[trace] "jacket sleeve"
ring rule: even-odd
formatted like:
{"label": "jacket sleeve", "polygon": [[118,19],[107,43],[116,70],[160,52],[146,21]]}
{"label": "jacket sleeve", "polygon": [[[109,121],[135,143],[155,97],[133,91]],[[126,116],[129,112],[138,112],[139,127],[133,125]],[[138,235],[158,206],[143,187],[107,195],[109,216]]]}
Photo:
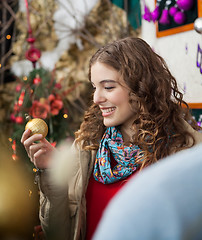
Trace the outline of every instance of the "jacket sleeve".
{"label": "jacket sleeve", "polygon": [[69,240],[70,228],[70,220],[69,205],[68,190],[68,186],[59,186],[54,184],[50,177],[51,173],[51,169],[40,172],[37,180],[40,191],[40,203],[39,216],[42,228],[44,232],[47,239],[56,240],[56,239],[65,240]]}

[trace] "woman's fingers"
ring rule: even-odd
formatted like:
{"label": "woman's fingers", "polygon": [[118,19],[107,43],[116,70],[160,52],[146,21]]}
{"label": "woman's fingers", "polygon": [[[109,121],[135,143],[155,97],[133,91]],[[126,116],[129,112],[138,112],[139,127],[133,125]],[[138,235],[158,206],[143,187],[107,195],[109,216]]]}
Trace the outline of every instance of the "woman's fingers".
{"label": "woman's fingers", "polygon": [[21,138],[21,143],[24,143],[25,140],[30,137],[30,133],[32,132],[28,129],[25,131],[24,132]]}
{"label": "woman's fingers", "polygon": [[40,134],[34,134],[33,136],[27,137],[30,135],[26,134],[25,134],[22,140],[22,142],[27,152],[29,157],[30,157],[31,153],[30,152],[30,148],[35,142],[39,141],[44,137]]}
{"label": "woman's fingers", "polygon": [[49,166],[49,160],[48,162],[49,157],[47,156],[48,154],[46,151],[46,149],[41,149],[37,151],[34,155],[32,159],[33,159],[33,162],[36,167],[41,169],[48,168]]}
{"label": "woman's fingers", "polygon": [[43,138],[42,134],[35,134],[31,136],[30,135],[31,131],[29,129],[25,131],[22,136],[21,141],[25,148],[30,159],[34,164],[37,168],[48,168],[49,166],[50,157],[50,153],[55,149],[47,140]]}
{"label": "woman's fingers", "polygon": [[31,136],[24,139],[23,140],[25,141],[21,142],[26,146],[29,146],[33,143],[39,141],[43,138],[43,135],[41,134],[35,134]]}
{"label": "woman's fingers", "polygon": [[36,153],[41,149],[44,149],[45,152],[46,146],[43,144],[45,143],[40,142],[36,144],[32,143],[34,144],[30,145],[29,150],[30,157],[31,155],[33,157],[35,154]]}

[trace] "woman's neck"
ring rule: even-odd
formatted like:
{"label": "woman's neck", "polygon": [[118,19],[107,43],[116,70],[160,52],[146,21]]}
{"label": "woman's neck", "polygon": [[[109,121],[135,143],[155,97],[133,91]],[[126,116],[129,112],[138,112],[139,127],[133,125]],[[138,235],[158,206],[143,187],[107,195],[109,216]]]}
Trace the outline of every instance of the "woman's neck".
{"label": "woman's neck", "polygon": [[120,129],[121,133],[123,137],[123,141],[126,143],[129,143],[129,145],[132,140],[133,132],[134,131],[130,128],[132,127],[127,127],[127,128],[123,126],[121,126]]}

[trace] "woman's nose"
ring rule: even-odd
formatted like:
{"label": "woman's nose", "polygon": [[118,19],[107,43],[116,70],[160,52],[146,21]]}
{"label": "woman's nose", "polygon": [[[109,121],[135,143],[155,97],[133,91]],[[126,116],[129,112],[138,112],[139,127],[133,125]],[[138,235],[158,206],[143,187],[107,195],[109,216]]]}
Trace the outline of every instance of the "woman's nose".
{"label": "woman's nose", "polygon": [[93,100],[95,104],[99,104],[106,101],[106,99],[102,92],[103,91],[95,90],[93,97]]}

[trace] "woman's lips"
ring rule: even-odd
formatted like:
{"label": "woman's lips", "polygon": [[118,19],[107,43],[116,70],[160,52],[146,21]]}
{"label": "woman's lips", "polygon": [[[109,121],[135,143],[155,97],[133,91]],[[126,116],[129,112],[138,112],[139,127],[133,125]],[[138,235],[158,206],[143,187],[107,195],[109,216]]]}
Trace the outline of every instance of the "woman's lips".
{"label": "woman's lips", "polygon": [[116,108],[115,107],[111,107],[109,108],[100,108],[102,113],[102,116],[105,117],[109,116],[113,114]]}

